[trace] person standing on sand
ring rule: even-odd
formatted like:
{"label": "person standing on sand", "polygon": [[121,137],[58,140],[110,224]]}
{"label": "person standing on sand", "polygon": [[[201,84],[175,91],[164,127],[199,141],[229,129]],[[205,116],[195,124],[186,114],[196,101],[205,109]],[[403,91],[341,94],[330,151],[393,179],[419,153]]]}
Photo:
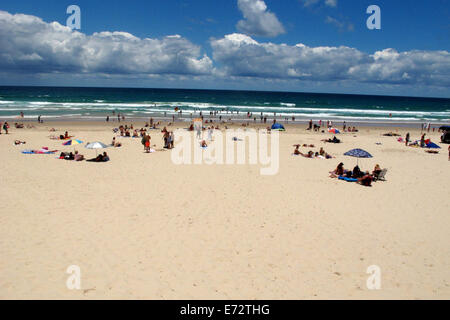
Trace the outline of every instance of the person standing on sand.
{"label": "person standing on sand", "polygon": [[213,136],[213,129],[212,127],[208,127],[208,139],[209,141],[213,141],[212,134]]}
{"label": "person standing on sand", "polygon": [[421,137],[420,143],[420,147],[423,147],[421,148],[425,147],[425,134],[426,136],[425,132]]}
{"label": "person standing on sand", "polygon": [[408,146],[408,144],[410,140],[410,135],[409,131],[406,135],[405,140],[405,146]]}
{"label": "person standing on sand", "polygon": [[143,139],[144,143],[144,148],[145,152],[150,153],[150,147],[151,139],[150,135],[146,135]]}
{"label": "person standing on sand", "polygon": [[6,122],[4,122],[3,127],[4,132],[5,130],[5,134],[9,134],[8,133],[9,124]]}

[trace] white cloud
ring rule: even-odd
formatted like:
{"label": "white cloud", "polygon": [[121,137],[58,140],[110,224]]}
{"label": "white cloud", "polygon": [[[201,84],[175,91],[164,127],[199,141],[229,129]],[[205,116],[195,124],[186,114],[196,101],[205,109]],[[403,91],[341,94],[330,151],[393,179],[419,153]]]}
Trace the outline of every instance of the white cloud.
{"label": "white cloud", "polygon": [[56,22],[48,23],[37,17],[21,14],[12,15],[0,10],[0,66],[3,71],[8,70],[31,73],[52,73],[56,72],[67,73],[143,74],[187,74],[191,75],[208,74],[212,72],[212,61],[207,55],[201,55],[200,47],[195,45],[178,35],[165,37],[161,39],[141,39],[126,32],[100,32],[89,36],[71,29]]}
{"label": "white cloud", "polygon": [[354,25],[351,23],[339,20],[330,16],[327,16],[325,20],[326,23],[331,24],[335,26],[340,30],[338,31],[354,31]]}
{"label": "white cloud", "polygon": [[238,0],[238,6],[244,17],[245,18],[237,23],[237,29],[246,34],[255,36],[272,37],[285,33],[285,29],[274,13],[268,11],[266,4],[263,0]]}
{"label": "white cloud", "polygon": [[[304,5],[305,7],[309,7],[311,6],[319,3],[323,1],[321,0],[300,0]],[[333,7],[337,7],[338,3],[338,1],[336,0],[326,0],[322,2],[326,5],[324,6]]]}
{"label": "white cloud", "polygon": [[[71,80],[104,78],[112,81],[129,80],[139,84],[144,83],[146,79],[154,79],[153,86],[163,84],[170,87],[170,81],[184,80],[184,87],[196,82],[206,86],[224,81],[237,87],[246,81],[281,83],[294,87],[298,80],[303,84],[317,85],[328,83],[332,86],[352,84],[357,90],[362,85],[369,87],[374,84],[392,88],[400,86],[421,89],[427,86],[448,90],[450,86],[450,53],[446,51],[423,51],[418,50],[399,52],[393,49],[386,49],[370,54],[351,47],[310,47],[303,44],[292,45],[258,42],[248,35],[237,33],[211,40],[214,61],[201,53],[201,48],[179,35],[172,35],[158,39],[142,39],[126,32],[102,32],[89,35],[73,31],[57,22],[47,23],[37,17],[21,14],[13,15],[0,10],[0,81],[21,83],[18,79],[58,79],[57,83],[75,85]],[[68,78],[65,82],[58,80]]]}
{"label": "white cloud", "polygon": [[330,7],[337,7],[337,2],[339,1],[335,0],[325,0],[325,5],[329,6]]}
{"label": "white cloud", "polygon": [[370,54],[365,53],[353,48],[343,46],[339,47],[309,47],[303,44],[291,46],[285,44],[259,43],[250,37],[240,34],[232,34],[220,39],[211,40],[213,59],[222,65],[226,74],[230,76],[306,80],[315,81],[350,81],[370,83],[407,84],[421,84],[439,86],[450,86],[450,53],[446,51],[420,51],[398,52],[392,49],[388,49]]}

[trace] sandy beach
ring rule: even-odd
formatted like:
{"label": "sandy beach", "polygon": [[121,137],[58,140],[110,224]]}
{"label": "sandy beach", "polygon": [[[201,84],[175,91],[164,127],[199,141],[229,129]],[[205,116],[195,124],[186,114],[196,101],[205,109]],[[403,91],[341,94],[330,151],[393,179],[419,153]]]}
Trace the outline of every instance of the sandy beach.
{"label": "sandy beach", "polygon": [[[0,299],[450,299],[450,201],[448,183],[450,176],[447,145],[440,143],[440,132],[430,132],[426,136],[442,147],[437,154],[429,154],[420,148],[407,147],[394,137],[381,136],[388,131],[398,132],[402,137],[409,131],[413,140],[420,139],[420,129],[363,127],[360,132],[340,134],[341,144],[325,144],[320,140],[333,137],[328,133],[307,132],[304,125],[286,125],[287,131],[280,133],[279,170],[276,175],[266,176],[260,174],[260,165],[175,165],[171,159],[171,151],[162,151],[163,142],[160,130],[150,132],[156,153],[145,154],[140,139],[117,138],[124,146],[106,149],[112,161],[105,163],[76,162],[56,159],[58,155],[24,155],[21,150],[47,147],[61,151],[77,150],[90,159],[97,153],[80,146],[63,146],[61,141],[50,140],[48,136],[68,132],[84,142],[100,141],[109,145],[113,136],[114,123],[81,122],[48,122],[31,129],[11,129],[9,135],[0,135],[1,166],[0,263]],[[371,188],[330,178],[328,173],[341,162],[351,170],[358,160],[342,155],[352,148],[361,148],[371,153],[373,158],[359,160],[361,169],[372,171],[376,163],[388,170],[385,182],[375,182]],[[300,148],[304,152],[322,147],[336,158],[331,160],[311,159],[292,156],[293,144],[315,144],[314,148]],[[68,290],[66,268],[75,264],[81,268],[81,290]],[[379,266],[381,273],[381,290],[369,290],[366,285],[368,266]],[[14,140],[26,141],[26,145],[14,146]],[[132,124],[138,129],[144,125],[143,120]],[[186,127],[186,123],[178,123],[169,128]],[[53,126],[57,132],[48,132]]]}

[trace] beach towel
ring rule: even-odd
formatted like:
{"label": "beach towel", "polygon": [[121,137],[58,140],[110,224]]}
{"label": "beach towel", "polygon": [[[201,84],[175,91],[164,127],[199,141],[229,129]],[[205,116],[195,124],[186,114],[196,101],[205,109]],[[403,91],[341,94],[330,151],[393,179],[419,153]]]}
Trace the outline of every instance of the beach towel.
{"label": "beach towel", "polygon": [[23,150],[22,153],[25,154],[55,154],[55,152],[50,151],[43,149],[39,150]]}
{"label": "beach towel", "polygon": [[356,182],[359,180],[354,178],[349,178],[341,176],[339,176],[339,180],[343,180],[349,182]]}

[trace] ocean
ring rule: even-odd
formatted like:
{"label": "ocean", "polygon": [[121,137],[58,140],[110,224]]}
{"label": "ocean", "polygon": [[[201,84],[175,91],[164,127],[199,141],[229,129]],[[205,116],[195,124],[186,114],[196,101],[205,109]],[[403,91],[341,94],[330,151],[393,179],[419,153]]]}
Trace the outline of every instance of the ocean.
{"label": "ocean", "polygon": [[259,122],[261,115],[271,118],[275,115],[282,119],[295,117],[296,121],[319,120],[345,121],[363,123],[418,123],[429,122],[437,124],[450,123],[450,99],[359,95],[276,92],[210,90],[162,89],[106,88],[34,87],[0,87],[0,120],[15,119],[23,111],[25,119],[36,119],[40,114],[43,120],[55,119],[60,120],[71,119],[104,120],[107,115],[122,114],[129,118],[144,118],[166,116],[171,117],[176,114],[175,107],[182,111],[181,118],[188,120],[192,116],[198,116],[200,111],[207,118],[212,110],[225,119],[245,119],[249,111]]}

